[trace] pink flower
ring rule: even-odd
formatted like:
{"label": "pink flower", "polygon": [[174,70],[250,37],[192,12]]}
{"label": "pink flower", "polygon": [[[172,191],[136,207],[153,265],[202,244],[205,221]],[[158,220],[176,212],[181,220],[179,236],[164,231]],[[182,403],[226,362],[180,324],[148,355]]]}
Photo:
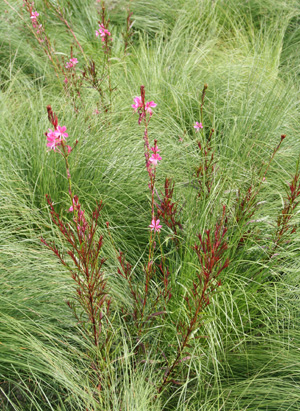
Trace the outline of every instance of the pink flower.
{"label": "pink flower", "polygon": [[78,64],[78,62],[77,58],[71,58],[69,62],[66,63],[66,68],[69,69],[75,67],[76,64]]}
{"label": "pink flower", "polygon": [[162,159],[162,157],[158,154],[154,153],[156,154],[151,154],[153,155],[149,158],[149,162],[153,164],[155,166],[157,165],[158,161],[161,161]]}
{"label": "pink flower", "polygon": [[134,98],[134,103],[136,103],[132,105],[132,107],[136,113],[137,109],[138,109],[142,107],[142,100],[140,96],[138,96]]}
{"label": "pink flower", "polygon": [[69,212],[73,212],[74,210],[74,206],[76,210],[77,209],[76,206],[76,202],[74,198],[74,196],[72,200],[73,205],[68,209]]}
{"label": "pink flower", "polygon": [[67,77],[65,77],[64,82],[66,85],[68,82],[68,81]]}
{"label": "pink flower", "polygon": [[[143,107],[142,100],[143,99],[139,96],[138,96],[134,98],[134,103],[132,106],[135,112],[141,108]],[[145,111],[148,112],[151,117],[153,113],[151,109],[152,108],[156,107],[157,105],[154,101],[150,101],[145,103]]]}
{"label": "pink flower", "polygon": [[96,30],[95,33],[96,33],[96,37],[100,36],[103,43],[105,40],[106,36],[111,36],[111,33],[105,28],[103,24],[99,24],[99,31]]}
{"label": "pink flower", "polygon": [[203,126],[201,122],[199,123],[200,122],[196,122],[194,126],[194,129],[195,127],[196,131],[199,131],[199,129],[203,129]]}
{"label": "pink flower", "polygon": [[162,229],[162,225],[159,225],[160,221],[158,218],[158,220],[152,219],[152,221],[150,225],[149,224],[149,228],[150,228],[152,232],[154,229],[154,232],[158,232],[159,234],[161,227]]}
{"label": "pink flower", "polygon": [[68,133],[64,132],[66,131],[66,126],[62,126],[62,127],[58,125],[56,130],[55,131],[56,135],[61,138],[65,140],[65,138],[69,137],[68,136]]}
{"label": "pink flower", "polygon": [[67,145],[67,149],[68,153],[69,154],[72,150],[71,146]]}
{"label": "pink flower", "polygon": [[35,11],[36,12],[31,13],[31,17],[29,17],[33,20],[31,21],[35,21],[39,15],[39,13]]}
{"label": "pink flower", "polygon": [[51,151],[53,149],[54,151],[56,147],[60,145],[61,145],[61,140],[58,136],[56,132],[57,131],[52,131],[50,128],[49,131],[46,135],[47,137],[47,147],[49,147]]}
{"label": "pink flower", "polygon": [[73,205],[70,207],[68,211],[70,212],[75,210],[80,210],[80,206],[78,197],[79,196],[75,195],[72,200]]}
{"label": "pink flower", "polygon": [[54,129],[54,131],[51,131],[53,130],[49,128],[48,131],[48,133],[46,134],[48,138],[56,138],[57,136]]}
{"label": "pink flower", "polygon": [[145,106],[145,110],[150,114],[150,117],[153,113],[151,109],[151,107],[153,108],[157,106],[156,102],[155,104],[154,101],[149,101],[151,102],[146,102]]}

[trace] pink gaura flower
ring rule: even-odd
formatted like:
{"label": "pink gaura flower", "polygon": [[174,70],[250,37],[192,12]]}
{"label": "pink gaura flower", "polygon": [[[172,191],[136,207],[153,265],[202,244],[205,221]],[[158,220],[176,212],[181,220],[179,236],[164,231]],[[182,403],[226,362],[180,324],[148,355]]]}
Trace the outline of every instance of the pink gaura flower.
{"label": "pink gaura flower", "polygon": [[154,147],[150,147],[152,148],[150,149],[153,153],[149,159],[149,163],[155,166],[157,165],[158,161],[161,161],[162,157],[157,153],[161,151],[160,150],[157,145],[157,140],[154,140]]}
{"label": "pink gaura flower", "polygon": [[35,11],[36,12],[31,13],[31,17],[29,17],[33,20],[31,21],[35,21],[39,15],[39,13]]}
{"label": "pink gaura flower", "polygon": [[149,162],[153,164],[155,166],[157,165],[158,161],[161,161],[162,159],[162,157],[158,154],[154,153],[149,159]]}
{"label": "pink gaura flower", "polygon": [[78,197],[79,196],[75,195],[72,200],[73,205],[70,207],[68,211],[70,212],[75,210],[80,210],[80,206]]}
{"label": "pink gaura flower", "polygon": [[195,127],[196,131],[199,131],[199,129],[203,129],[203,126],[201,122],[199,123],[200,122],[196,122],[194,126],[194,129]]}
{"label": "pink gaura flower", "polygon": [[154,232],[158,232],[159,234],[161,227],[162,229],[162,225],[159,225],[160,221],[159,219],[155,220],[157,219],[152,219],[152,221],[150,225],[149,224],[149,228],[150,228],[152,232],[154,229]]}
{"label": "pink gaura flower", "polygon": [[61,140],[58,136],[56,132],[57,131],[52,131],[50,128],[49,131],[46,135],[47,137],[47,147],[49,147],[51,151],[53,149],[54,151],[56,147],[60,145],[61,145]]}
{"label": "pink gaura flower", "polygon": [[142,108],[142,100],[140,96],[138,96],[134,98],[134,105],[133,103],[132,107],[136,113],[137,109]]}
{"label": "pink gaura flower", "polygon": [[[132,106],[135,112],[143,107],[142,100],[141,96],[136,96],[134,99],[134,103]],[[145,111],[148,112],[151,117],[153,113],[151,109],[152,108],[156,107],[157,105],[154,101],[150,101],[145,103]]]}
{"label": "pink gaura flower", "polygon": [[66,85],[68,82],[68,81],[67,77],[65,77],[64,82]]}
{"label": "pink gaura flower", "polygon": [[111,36],[111,33],[105,28],[103,24],[99,24],[99,31],[96,30],[95,33],[96,33],[96,37],[100,36],[103,43],[105,40],[106,36]]}
{"label": "pink gaura flower", "polygon": [[[62,144],[62,140],[64,140],[68,137],[68,133],[64,132],[66,131],[66,126],[62,126],[62,127],[58,125],[56,129],[53,132],[51,128],[46,135],[47,137],[47,147],[51,149],[55,150],[56,147]],[[69,154],[71,150],[71,147],[67,146],[68,150]]]}
{"label": "pink gaura flower", "polygon": [[69,60],[70,61],[66,63],[66,68],[69,69],[75,67],[76,64],[78,64],[78,62],[77,58],[72,58]]}
{"label": "pink gaura flower", "polygon": [[68,137],[68,133],[64,132],[66,131],[66,126],[62,126],[62,127],[58,125],[56,130],[55,131],[56,135],[64,140]]}
{"label": "pink gaura flower", "polygon": [[146,102],[145,106],[145,110],[150,114],[151,117],[153,113],[151,109],[152,108],[156,107],[158,105],[153,101],[149,101],[151,102]]}

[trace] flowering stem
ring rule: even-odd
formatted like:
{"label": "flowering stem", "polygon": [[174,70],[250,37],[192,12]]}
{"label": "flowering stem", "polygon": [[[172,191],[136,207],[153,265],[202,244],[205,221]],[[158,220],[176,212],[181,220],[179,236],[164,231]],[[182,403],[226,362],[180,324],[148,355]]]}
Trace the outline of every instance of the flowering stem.
{"label": "flowering stem", "polygon": [[[108,86],[109,92],[109,106],[111,111],[112,103],[112,96],[111,75],[110,58],[111,48],[109,43],[110,39],[108,33],[104,36],[104,52],[106,55],[105,61],[103,69],[103,75],[104,73],[105,67],[107,70]],[[109,19],[106,20],[106,9],[105,2],[106,1],[102,0],[101,9],[101,17],[102,27],[106,29],[107,31],[109,23]]]}
{"label": "flowering stem", "polygon": [[203,108],[205,100],[205,97],[206,91],[208,87],[208,86],[205,82],[203,89],[201,99],[200,113],[201,113],[201,122],[203,125]]}
{"label": "flowering stem", "polygon": [[[62,68],[57,57],[55,55],[56,59],[56,62],[54,59],[53,54],[54,56],[54,51],[52,47],[49,39],[46,33],[44,39],[42,39],[40,34],[38,30],[33,30],[33,27],[28,24],[24,19],[22,15],[6,0],[3,1],[18,15],[21,20],[25,22],[26,25],[32,33],[53,65],[55,73],[57,78],[59,78],[59,74],[62,70]],[[33,3],[32,2],[31,6],[28,0],[24,0],[24,3],[28,12],[31,13]],[[44,32],[44,29],[41,30]],[[45,44],[46,46],[43,45]]]}
{"label": "flowering stem", "polygon": [[124,41],[124,55],[126,55],[126,52],[130,42],[130,38],[131,38],[133,34],[132,27],[132,23],[133,25],[131,18],[133,14],[134,13],[130,11],[131,0],[129,0],[129,3],[127,9],[126,28],[126,29],[125,33],[122,33],[122,34]]}
{"label": "flowering stem", "polygon": [[[299,180],[300,174],[299,170],[300,160],[300,155],[297,160],[296,169],[294,175],[292,179],[291,183],[288,183],[288,188],[284,206],[278,218],[277,223],[277,230],[275,234],[274,245],[272,252],[272,256],[275,251],[282,241],[283,237],[290,227],[289,223],[293,216],[294,211],[299,202],[297,200],[300,195],[300,185]],[[291,232],[295,232],[297,227],[294,227]]]}
{"label": "flowering stem", "polygon": [[[68,183],[69,190],[68,190],[71,201],[71,206],[73,206],[73,201],[72,184],[71,175],[69,170],[70,170],[68,159],[67,149],[64,142],[62,140],[63,156],[65,160],[66,170],[66,171]],[[75,212],[75,207],[74,210]]]}
{"label": "flowering stem", "polygon": [[[189,341],[191,335],[199,322],[198,317],[203,310],[209,305],[209,295],[216,289],[215,280],[224,269],[228,267],[229,263],[229,259],[224,260],[224,254],[228,247],[225,237],[227,230],[227,219],[225,216],[225,206],[223,206],[223,212],[221,221],[216,223],[215,229],[213,235],[210,234],[210,230],[206,230],[205,235],[197,234],[201,245],[195,244],[194,249],[196,251],[200,265],[197,275],[198,282],[193,281],[193,287],[191,291],[193,306],[194,304],[194,312],[188,324],[182,327],[182,333],[184,336],[177,350],[177,354],[171,365],[167,370],[158,391],[160,393],[165,385],[169,382],[169,378],[177,364],[183,352]],[[188,295],[185,299],[191,310],[190,299]],[[202,285],[201,293],[199,290]]]}
{"label": "flowering stem", "polygon": [[287,135],[282,134],[281,137],[281,139],[279,143],[273,151],[272,156],[271,156],[269,161],[262,178],[260,182],[259,188],[261,184],[265,177],[272,162],[282,143],[286,136]]}
{"label": "flowering stem", "polygon": [[57,14],[59,18],[66,26],[69,30],[78,46],[86,62],[88,63],[88,60],[83,49],[76,36],[74,32],[66,19],[61,12],[58,7],[56,7],[51,3],[49,3],[48,1],[46,2],[48,6],[52,7]]}

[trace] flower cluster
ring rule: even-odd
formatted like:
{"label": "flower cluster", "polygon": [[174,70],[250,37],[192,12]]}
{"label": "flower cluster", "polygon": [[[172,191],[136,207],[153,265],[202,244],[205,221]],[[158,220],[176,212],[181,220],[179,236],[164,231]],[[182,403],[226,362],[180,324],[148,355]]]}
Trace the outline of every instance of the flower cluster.
{"label": "flower cluster", "polygon": [[31,12],[31,17],[30,17],[32,21],[32,22],[36,22],[37,20],[37,16],[38,18],[39,14],[36,10],[35,12]]}
{"label": "flower cluster", "polygon": [[[55,130],[49,129],[45,134],[47,138],[47,147],[49,147],[49,150],[53,150],[57,152],[63,156],[67,162],[67,157],[70,152],[75,148],[78,143],[78,140],[76,140],[74,145],[71,147],[65,144],[66,139],[69,135],[66,132],[66,126],[59,126],[58,119],[56,115],[53,111],[50,105],[47,108],[48,114],[48,118]],[[57,149],[58,146],[62,146],[62,150]]]}
{"label": "flower cluster", "polygon": [[157,153],[161,151],[160,150],[157,145],[157,140],[154,140],[154,147],[150,147],[148,143],[148,140],[144,138],[145,142],[145,153],[146,167],[150,180],[150,182],[149,187],[152,192],[154,189],[155,180],[156,168],[158,162],[162,160],[162,157]]}
{"label": "flower cluster", "polygon": [[[32,24],[33,28],[36,29],[37,29],[36,32],[38,35],[42,30],[42,24],[38,24],[37,17],[38,19],[39,14],[37,11],[33,11],[34,2],[27,4],[27,8],[30,13],[30,17]],[[25,6],[25,3],[24,4]]]}
{"label": "flower cluster", "polygon": [[[152,219],[151,223],[148,227],[153,231],[159,233],[162,227],[160,224],[159,226],[160,220],[154,217],[154,193],[155,187],[156,169],[157,163],[163,159],[159,154],[160,150],[157,145],[157,140],[154,140],[154,146],[150,148],[149,140],[148,135],[148,128],[149,122],[153,113],[151,109],[158,105],[153,101],[145,102],[145,87],[141,85],[141,96],[134,97],[134,104],[131,105],[134,110],[134,112],[138,112],[139,116],[138,124],[141,124],[142,120],[144,120],[145,127],[144,136],[144,152],[146,163],[146,167],[149,177],[149,188],[151,192],[151,209]],[[150,115],[147,121],[147,113]]]}
{"label": "flower cluster", "polygon": [[[141,96],[138,96],[134,98],[134,103],[132,106],[132,107],[134,110],[134,112],[137,112],[137,110],[141,110],[143,108],[143,104]],[[151,109],[152,108],[156,107],[157,105],[154,101],[150,101],[145,103],[145,111],[149,113],[149,114],[151,117],[153,113]]]}
{"label": "flower cluster", "polygon": [[157,145],[157,141],[155,139],[155,142],[154,147],[151,147],[151,150],[153,153],[149,159],[149,161],[152,165],[156,166],[158,162],[162,160],[162,158],[158,153],[160,150]]}
{"label": "flower cluster", "polygon": [[97,30],[95,31],[96,35],[96,37],[100,36],[101,37],[101,41],[104,42],[106,41],[107,37],[111,36],[111,33],[105,28],[104,24],[99,24],[99,30]]}
{"label": "flower cluster", "polygon": [[[47,139],[47,148],[48,146],[51,151],[53,148],[54,152],[56,148],[62,144],[62,141],[66,141],[66,138],[68,138],[68,133],[66,133],[66,126],[62,126],[62,127],[58,125],[57,126],[52,132],[52,129],[49,129],[48,133],[46,133]],[[67,145],[68,153],[70,153],[72,147],[68,146]]]}
{"label": "flower cluster", "polygon": [[69,69],[73,68],[74,67],[78,64],[78,62],[77,58],[72,58],[69,60],[70,61],[66,63],[66,68]]}

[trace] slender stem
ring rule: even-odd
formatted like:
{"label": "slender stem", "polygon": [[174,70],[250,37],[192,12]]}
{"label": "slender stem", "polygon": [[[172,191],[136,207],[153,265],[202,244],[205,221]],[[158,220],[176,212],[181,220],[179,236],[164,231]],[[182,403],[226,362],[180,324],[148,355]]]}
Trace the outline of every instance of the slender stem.
{"label": "slender stem", "polygon": [[67,27],[73,36],[84,58],[87,63],[88,63],[88,60],[83,49],[76,36],[74,32],[70,26],[67,20],[62,16],[61,12],[57,9],[54,10],[57,12],[59,18]]}
{"label": "slender stem", "polygon": [[94,337],[95,346],[98,347],[99,343],[98,342],[98,334],[96,328],[96,323],[94,311],[94,302],[92,293],[89,287],[89,298],[91,310],[91,319],[93,327],[93,331]]}
{"label": "slender stem", "polygon": [[171,366],[168,370],[165,376],[161,385],[158,390],[158,393],[160,393],[165,385],[169,382],[169,377],[176,366],[180,358],[182,353],[188,342],[190,336],[194,329],[197,319],[199,313],[202,308],[204,299],[204,296],[208,286],[208,281],[206,281],[203,287],[203,288],[200,299],[199,298],[198,304],[193,317],[191,320],[184,339],[178,349],[176,357]]}
{"label": "slender stem", "polygon": [[279,143],[275,149],[274,150],[267,166],[262,178],[259,186],[260,186],[262,181],[263,181],[263,179],[266,175],[269,168],[273,160],[281,145],[283,140],[284,140],[285,136],[286,135],[283,135],[282,134],[281,139]]}
{"label": "slender stem", "polygon": [[69,190],[69,194],[71,201],[71,206],[73,206],[73,199],[72,186],[72,182],[71,178],[69,165],[68,158],[67,149],[65,145],[64,141],[62,141],[63,155],[63,156],[65,160],[66,169],[68,184]]}
{"label": "slender stem", "polygon": [[43,46],[43,43],[36,33],[32,28],[24,19],[22,15],[6,0],[3,1],[18,15],[21,20],[25,22],[26,25],[39,43],[47,56],[52,63],[54,67],[56,77],[59,78],[59,77],[58,73],[61,71],[59,65],[57,58],[57,63],[54,61],[53,56],[53,51],[49,40],[47,36],[45,34],[45,36],[47,48]]}
{"label": "slender stem", "polygon": [[203,124],[203,108],[205,100],[205,97],[206,91],[208,87],[207,83],[206,85],[205,83],[204,85],[201,98],[201,104],[200,109],[201,117],[200,115],[201,119],[201,123]]}
{"label": "slender stem", "polygon": [[[299,175],[300,155],[298,158],[296,166],[296,169],[292,182],[292,185],[295,180],[295,197],[293,194],[290,196],[288,204],[284,206],[283,210],[282,211],[282,218],[281,222],[278,218],[278,228],[276,233],[276,237],[274,241],[274,246],[272,252],[273,255],[278,246],[282,237],[284,234],[288,229],[288,224],[290,219],[292,218],[293,204],[297,197],[297,185],[296,185],[298,181]],[[281,229],[280,227],[281,224]]]}

